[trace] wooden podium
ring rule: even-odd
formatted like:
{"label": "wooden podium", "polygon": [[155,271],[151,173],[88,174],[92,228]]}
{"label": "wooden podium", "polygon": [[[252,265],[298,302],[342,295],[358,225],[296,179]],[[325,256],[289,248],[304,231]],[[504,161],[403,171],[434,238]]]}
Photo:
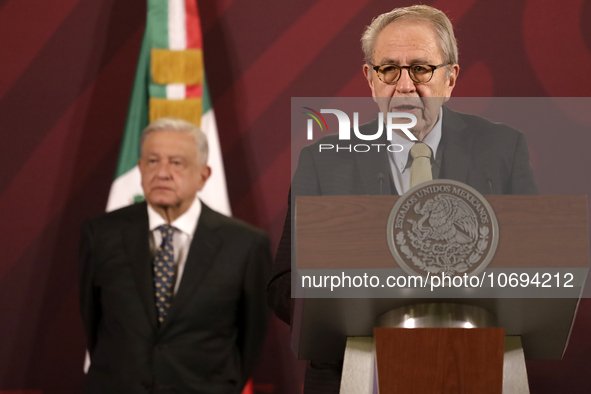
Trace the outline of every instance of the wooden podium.
{"label": "wooden podium", "polygon": [[[352,357],[358,364],[345,362],[340,393],[374,393],[379,385],[379,393],[421,393],[506,394],[528,392],[523,353],[527,359],[560,359],[563,355],[589,266],[589,244],[586,196],[485,196],[498,219],[499,239],[496,253],[486,269],[491,278],[523,274],[547,273],[558,284],[550,288],[514,288],[507,284],[486,289],[464,289],[456,292],[409,288],[361,288],[351,293],[340,289],[302,287],[301,277],[308,275],[340,275],[345,269],[348,274],[405,275],[391,254],[386,235],[389,215],[399,196],[324,196],[297,198],[294,224],[295,232],[292,261],[292,295],[295,299],[292,320],[292,347],[298,358],[331,361]],[[476,309],[490,313],[494,322],[481,325],[466,323],[447,325],[408,325],[408,315],[421,318],[420,309],[440,308]],[[384,328],[380,322],[389,313],[407,317]],[[564,288],[564,274],[572,274],[571,287]]]}

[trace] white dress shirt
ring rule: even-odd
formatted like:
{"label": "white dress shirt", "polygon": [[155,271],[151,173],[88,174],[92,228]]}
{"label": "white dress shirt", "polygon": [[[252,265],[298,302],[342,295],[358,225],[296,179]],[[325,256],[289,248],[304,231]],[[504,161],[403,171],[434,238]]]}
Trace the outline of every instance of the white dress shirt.
{"label": "white dress shirt", "polygon": [[[412,161],[410,158],[410,150],[416,141],[411,141],[401,136],[396,133],[392,133],[392,144],[398,144],[404,146],[400,152],[393,152],[389,154],[391,170],[396,189],[401,195],[407,192],[410,188],[410,169]],[[432,160],[436,159],[436,154],[442,134],[442,110],[440,108],[438,120],[431,131],[427,135],[422,142],[426,143],[431,148],[432,154]]]}
{"label": "white dress shirt", "polygon": [[[202,209],[201,201],[196,197],[189,209],[170,224],[175,228],[173,236],[174,258],[174,262],[176,266],[176,277],[175,281],[174,294],[176,294],[180,284],[190,247],[198,222]],[[149,228],[151,233],[150,242],[151,256],[155,256],[157,248],[162,244],[162,237],[161,232],[157,229],[159,226],[167,224],[166,220],[159,214],[148,204],[147,207],[149,223]]]}

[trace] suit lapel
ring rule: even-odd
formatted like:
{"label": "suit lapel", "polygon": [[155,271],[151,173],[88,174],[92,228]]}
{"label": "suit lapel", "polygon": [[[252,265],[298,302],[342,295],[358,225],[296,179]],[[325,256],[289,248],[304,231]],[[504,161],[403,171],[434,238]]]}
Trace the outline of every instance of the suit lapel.
{"label": "suit lapel", "polygon": [[123,230],[123,237],[125,248],[136,282],[137,289],[151,324],[155,327],[157,323],[152,266],[152,257],[150,253],[149,236],[149,225],[147,213],[146,203],[137,204],[137,209],[130,213],[129,223]]}
{"label": "suit lapel", "polygon": [[173,299],[169,314],[161,326],[161,329],[166,328],[174,318],[175,315],[191,297],[191,295],[199,286],[207,274],[213,263],[216,255],[221,245],[222,241],[221,237],[215,233],[219,225],[218,217],[211,209],[202,203],[202,211],[199,220],[189,251],[182,276],[179,288]]}
{"label": "suit lapel", "polygon": [[[385,128],[379,140],[373,143],[384,144],[377,153],[375,145],[370,147],[373,149],[366,153],[354,153],[360,173],[364,188],[365,194],[370,195],[388,195],[392,194],[394,187],[391,187],[390,177],[390,167],[388,159],[387,147],[390,143],[387,139]],[[362,126],[360,131],[365,134],[362,128],[369,128],[367,134],[375,133],[378,127],[377,120],[371,122]],[[354,143],[366,143],[365,141],[355,140]]]}
{"label": "suit lapel", "polygon": [[466,183],[472,142],[472,134],[467,132],[466,123],[453,111],[444,106],[443,111],[442,137],[441,142],[443,146],[443,160],[442,165],[444,178]]}

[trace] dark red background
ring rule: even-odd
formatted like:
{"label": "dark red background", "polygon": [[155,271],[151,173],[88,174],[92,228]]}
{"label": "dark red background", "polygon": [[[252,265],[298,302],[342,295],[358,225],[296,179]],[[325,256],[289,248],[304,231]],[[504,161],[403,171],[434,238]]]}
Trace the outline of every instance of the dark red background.
{"label": "dark red background", "polygon": [[[0,181],[0,390],[38,390],[44,393],[76,393],[81,386],[84,345],[77,301],[77,248],[82,220],[103,212],[114,171],[146,15],[145,0],[0,0],[0,129],[2,133]],[[361,72],[363,57],[358,43],[362,31],[372,17],[408,3],[389,0],[220,0],[199,2],[203,27],[207,77],[216,113],[234,215],[269,231],[276,246],[285,214],[290,170],[290,98],[300,96],[366,96],[370,94]],[[447,12],[456,27],[460,50],[461,75],[454,96],[537,97],[551,96],[588,97],[591,86],[591,0],[544,1],[540,0],[440,0],[429,3]],[[591,360],[591,302],[582,300],[569,349],[562,361],[529,362],[531,393],[590,393],[591,383],[588,370]],[[264,355],[255,377],[256,393],[298,393],[301,389],[302,363],[295,360],[288,346],[288,327],[273,319]],[[536,155],[534,148],[535,167],[543,192],[552,192],[553,178],[567,178],[571,183],[560,186],[559,192],[587,194],[591,187],[587,161],[572,174],[552,172],[552,161]],[[573,142],[586,154],[591,143],[591,135]],[[555,149],[570,149],[562,139]]]}

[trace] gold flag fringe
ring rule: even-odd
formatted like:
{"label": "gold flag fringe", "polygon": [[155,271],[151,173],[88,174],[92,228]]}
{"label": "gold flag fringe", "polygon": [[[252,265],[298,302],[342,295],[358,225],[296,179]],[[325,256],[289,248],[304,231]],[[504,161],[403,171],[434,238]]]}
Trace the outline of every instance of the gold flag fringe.
{"label": "gold flag fringe", "polygon": [[180,100],[171,100],[160,98],[150,98],[149,103],[149,108],[150,122],[163,117],[174,117],[182,119],[199,126],[202,114],[202,98],[191,98]]}
{"label": "gold flag fringe", "polygon": [[152,78],[155,83],[163,85],[176,83],[190,85],[198,85],[203,83],[203,60],[202,51],[198,49],[191,49],[175,51],[164,49],[151,49],[151,68]]}

